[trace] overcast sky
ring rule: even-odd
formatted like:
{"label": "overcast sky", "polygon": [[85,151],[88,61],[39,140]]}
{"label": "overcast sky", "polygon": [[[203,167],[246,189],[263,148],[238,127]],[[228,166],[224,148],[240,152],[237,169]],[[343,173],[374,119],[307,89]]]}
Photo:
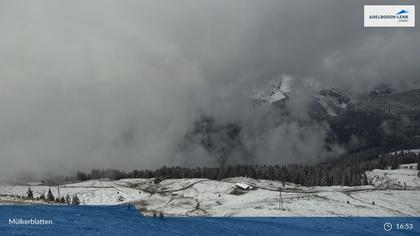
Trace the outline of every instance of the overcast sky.
{"label": "overcast sky", "polygon": [[[254,116],[247,105],[248,99],[243,93],[285,74],[298,80],[313,78],[331,86],[341,88],[353,94],[365,92],[380,83],[388,83],[400,89],[420,88],[420,33],[418,28],[389,28],[383,29],[363,28],[363,4],[370,1],[276,0],[209,0],[107,1],[103,0],[57,1],[24,1],[0,0],[0,171],[8,175],[18,170],[40,171],[59,170],[64,172],[78,169],[101,168],[154,168],[164,165],[208,164],[205,158],[197,157],[193,161],[175,154],[180,141],[196,119],[205,113],[223,120],[250,119]],[[303,131],[290,124],[267,134],[267,140],[259,140],[273,147],[294,129],[299,137],[299,131],[311,133],[307,146],[320,146],[314,143],[324,131],[315,126]],[[294,142],[291,138],[282,142],[287,144]],[[420,1],[404,1],[415,5]],[[310,148],[303,153],[314,151]]]}

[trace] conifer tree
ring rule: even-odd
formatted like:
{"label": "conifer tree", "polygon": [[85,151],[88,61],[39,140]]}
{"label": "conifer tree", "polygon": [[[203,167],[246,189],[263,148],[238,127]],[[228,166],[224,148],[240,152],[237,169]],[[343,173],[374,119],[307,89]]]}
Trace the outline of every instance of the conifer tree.
{"label": "conifer tree", "polygon": [[77,195],[76,193],[73,197],[72,201],[72,205],[80,205],[80,200]]}
{"label": "conifer tree", "polygon": [[55,200],[54,196],[50,188],[49,189],[47,195],[47,200],[52,202],[53,201]]}
{"label": "conifer tree", "polygon": [[71,204],[71,199],[68,193],[66,196],[65,202],[68,204]]}
{"label": "conifer tree", "polygon": [[27,197],[30,199],[33,199],[33,192],[29,186],[27,193]]}

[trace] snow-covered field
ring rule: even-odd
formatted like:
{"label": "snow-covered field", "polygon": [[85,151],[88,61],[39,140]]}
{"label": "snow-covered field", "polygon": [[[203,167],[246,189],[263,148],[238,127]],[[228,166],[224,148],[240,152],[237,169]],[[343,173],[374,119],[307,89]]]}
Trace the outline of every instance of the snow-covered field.
{"label": "snow-covered field", "polygon": [[[401,165],[397,170],[374,170],[367,173],[370,185],[354,187],[333,186],[327,187],[307,187],[286,183],[282,191],[283,209],[279,209],[279,188],[283,186],[280,181],[258,180],[242,177],[227,179],[220,181],[204,179],[168,179],[154,185],[153,179],[124,179],[116,181],[106,180],[94,180],[57,186],[31,185],[35,197],[47,192],[50,187],[55,197],[78,194],[82,204],[97,205],[122,204],[130,203],[135,205],[142,213],[147,215],[153,212],[161,212],[165,215],[188,216],[420,216],[420,179],[417,175],[416,164]],[[29,185],[0,185],[0,203],[7,204],[25,204],[42,203],[39,201],[21,199],[19,196],[25,196]],[[242,190],[233,195],[232,191],[236,188],[236,183],[245,183],[257,188],[250,190]]]}

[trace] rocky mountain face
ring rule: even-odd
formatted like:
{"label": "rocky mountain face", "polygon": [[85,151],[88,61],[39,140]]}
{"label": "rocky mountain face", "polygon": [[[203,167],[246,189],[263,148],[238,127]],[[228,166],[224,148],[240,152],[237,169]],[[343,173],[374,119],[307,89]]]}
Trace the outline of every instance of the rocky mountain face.
{"label": "rocky mountain face", "polygon": [[226,164],[227,160],[231,157],[235,155],[248,155],[246,152],[246,148],[244,148],[241,138],[241,134],[242,128],[240,124],[235,123],[219,124],[211,117],[204,117],[194,123],[194,127],[186,136],[183,145],[184,148],[188,148],[188,144],[193,144],[201,146],[203,149],[216,158],[218,163],[222,166]]}
{"label": "rocky mountain face", "polygon": [[[292,78],[285,77],[270,83],[266,88],[255,90],[250,94],[250,101],[254,102],[256,106],[267,106],[273,111],[271,119],[290,119],[288,109],[291,105],[295,105],[294,100],[303,96],[310,97],[306,111],[311,120],[299,121],[302,126],[308,123],[320,123],[329,127],[329,131],[325,141],[326,145],[340,145],[348,152],[360,151],[377,147],[393,149],[398,148],[411,148],[420,146],[420,89],[413,90],[396,93],[386,86],[381,86],[366,94],[358,97],[352,97],[338,89],[326,87],[315,81],[305,82],[303,87],[295,88]],[[222,163],[231,155],[238,152],[242,155],[252,155],[252,150],[243,150],[244,146],[241,137],[241,133],[244,128],[242,124],[233,122],[225,124],[220,124],[212,118],[207,116],[195,122],[194,127],[186,136],[186,140],[201,146],[208,152],[218,157]]]}
{"label": "rocky mountain face", "polygon": [[419,145],[420,125],[420,89],[416,89],[399,93],[378,95],[366,95],[351,103],[345,112],[339,116],[329,120],[330,125],[335,134],[337,134],[340,143],[347,143],[354,137],[358,139],[359,143],[358,147],[353,147],[349,146],[350,151],[352,148],[361,149],[375,147],[401,147],[408,146],[410,147]]}

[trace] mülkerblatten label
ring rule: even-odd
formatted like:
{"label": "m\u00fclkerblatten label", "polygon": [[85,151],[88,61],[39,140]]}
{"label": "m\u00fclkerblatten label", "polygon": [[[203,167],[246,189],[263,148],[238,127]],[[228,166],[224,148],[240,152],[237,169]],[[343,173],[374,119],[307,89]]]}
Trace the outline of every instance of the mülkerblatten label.
{"label": "m\u00fclkerblatten label", "polygon": [[8,222],[10,226],[11,225],[52,225],[53,223],[53,221],[49,219],[29,218],[31,219],[15,218],[9,218]]}

